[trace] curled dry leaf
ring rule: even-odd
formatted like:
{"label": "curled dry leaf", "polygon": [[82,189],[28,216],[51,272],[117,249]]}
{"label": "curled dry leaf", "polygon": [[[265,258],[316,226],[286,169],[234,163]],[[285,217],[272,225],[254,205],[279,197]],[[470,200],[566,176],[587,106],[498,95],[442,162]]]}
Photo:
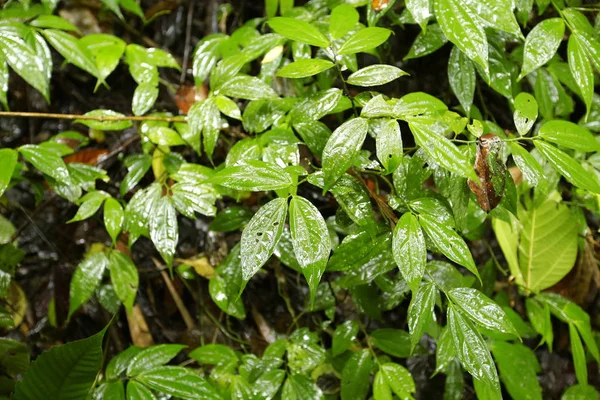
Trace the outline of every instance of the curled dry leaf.
{"label": "curled dry leaf", "polygon": [[198,87],[194,85],[181,85],[178,89],[175,95],[175,101],[178,107],[182,113],[187,115],[189,110],[193,104],[199,101],[206,99],[208,95],[208,88],[204,85]]}
{"label": "curled dry leaf", "polygon": [[85,149],[75,153],[67,156],[62,159],[66,164],[73,163],[82,163],[88,165],[94,165],[103,160],[107,156],[109,152],[105,149]]}
{"label": "curled dry leaf", "polygon": [[503,144],[502,140],[496,135],[490,133],[480,137],[477,142],[477,153],[474,168],[480,180],[479,184],[469,179],[468,184],[470,189],[475,194],[479,204],[484,211],[489,212],[493,209],[498,206],[504,193],[506,174],[506,167],[501,159],[501,155]]}

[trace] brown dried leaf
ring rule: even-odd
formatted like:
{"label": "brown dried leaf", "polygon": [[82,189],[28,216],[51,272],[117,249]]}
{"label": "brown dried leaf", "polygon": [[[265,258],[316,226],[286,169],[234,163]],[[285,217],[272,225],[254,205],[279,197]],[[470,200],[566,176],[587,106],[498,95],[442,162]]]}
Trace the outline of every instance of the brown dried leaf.
{"label": "brown dried leaf", "polygon": [[73,163],[81,163],[89,165],[95,165],[100,161],[107,156],[108,152],[106,149],[85,149],[78,152],[64,157],[63,159],[66,164]]}
{"label": "brown dried leaf", "polygon": [[503,196],[506,176],[506,168],[500,159],[500,152],[502,145],[501,139],[497,136],[490,133],[480,137],[477,142],[477,153],[474,168],[480,180],[479,184],[469,179],[468,186],[475,195],[480,206],[484,211],[489,212],[493,209],[498,206]]}

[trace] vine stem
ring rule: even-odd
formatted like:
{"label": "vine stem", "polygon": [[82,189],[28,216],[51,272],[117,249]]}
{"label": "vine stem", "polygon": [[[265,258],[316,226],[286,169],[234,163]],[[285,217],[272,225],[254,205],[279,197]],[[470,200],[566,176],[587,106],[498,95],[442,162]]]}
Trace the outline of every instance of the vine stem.
{"label": "vine stem", "polygon": [[172,122],[189,122],[183,117],[167,117],[145,116],[94,116],[90,115],[68,114],[52,113],[9,111],[0,111],[0,117],[10,117],[33,118],[59,119],[76,120],[90,120],[103,122],[110,121],[149,121]]}

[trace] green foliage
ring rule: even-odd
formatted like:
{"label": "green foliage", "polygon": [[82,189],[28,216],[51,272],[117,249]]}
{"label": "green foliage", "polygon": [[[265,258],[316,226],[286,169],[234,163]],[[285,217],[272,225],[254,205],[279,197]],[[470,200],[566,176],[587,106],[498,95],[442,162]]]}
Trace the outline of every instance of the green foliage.
{"label": "green foliage", "polygon": [[[182,67],[191,69],[197,95],[185,117],[166,112],[162,94],[174,91],[168,74],[180,70],[181,59],[160,48],[146,48],[127,35],[87,34],[56,12],[57,1],[45,0],[40,3],[10,2],[0,12],[0,105],[17,104],[16,74],[50,103],[59,59],[70,72],[92,76],[96,91],[109,91],[108,77],[123,73],[133,86],[124,111],[99,108],[71,118],[76,131],[59,132],[41,143],[21,143],[0,150],[0,208],[10,210],[12,190],[31,190],[42,196],[46,187],[74,206],[64,224],[101,223],[107,237],[88,247],[71,276],[68,308],[59,319],[52,294],[47,318],[54,327],[64,328],[96,303],[114,315],[123,304],[131,330],[137,307],[148,299],[137,292],[157,272],[141,265],[157,267],[193,337],[195,320],[180,297],[200,302],[202,325],[208,319],[224,334],[219,344],[202,335],[183,356],[184,345],[131,346],[103,363],[103,331],[91,337],[52,348],[29,365],[28,348],[7,338],[0,341],[0,382],[0,395],[21,399],[159,399],[367,399],[384,400],[421,398],[421,379],[413,380],[412,356],[435,357],[436,373],[447,375],[443,398],[459,398],[470,383],[479,398],[501,399],[503,389],[514,399],[542,399],[538,351],[552,351],[557,321],[567,327],[576,385],[566,389],[563,399],[596,397],[587,364],[600,361],[597,339],[590,316],[575,302],[546,290],[560,291],[574,297],[577,289],[557,287],[585,267],[598,272],[586,237],[592,238],[599,214],[600,97],[595,94],[595,73],[600,72],[600,39],[592,10],[572,1],[525,1],[493,0],[322,1],[264,0],[265,18],[228,24],[228,5],[220,9],[220,32],[205,36],[185,55]],[[20,231],[4,215],[0,219],[0,329],[21,324],[14,293],[22,292],[14,272],[25,255],[18,247]],[[89,147],[91,139],[109,137],[112,144],[125,129],[142,143],[105,170],[95,162],[69,162],[65,158]],[[272,330],[254,301],[272,285],[289,317]],[[102,8],[126,25],[128,13],[149,24],[139,3],[132,0],[101,0]],[[203,244],[196,258],[190,258],[189,232],[201,228],[222,242],[219,252]],[[427,83],[416,66],[430,62],[448,84]],[[247,311],[262,336],[260,347],[232,329],[248,330]],[[407,54],[398,54],[398,41],[415,32]],[[538,349],[525,340],[539,338]]]}

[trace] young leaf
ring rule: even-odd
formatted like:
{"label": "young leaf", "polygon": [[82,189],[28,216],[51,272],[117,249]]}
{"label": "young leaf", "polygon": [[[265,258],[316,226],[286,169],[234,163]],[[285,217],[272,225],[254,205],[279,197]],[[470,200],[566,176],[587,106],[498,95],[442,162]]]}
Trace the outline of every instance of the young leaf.
{"label": "young leaf", "polygon": [[115,250],[110,253],[109,261],[111,280],[117,295],[121,301],[130,312],[132,309],[136,295],[139,283],[139,279],[138,272],[136,267],[128,256],[120,251]]}
{"label": "young leaf", "polygon": [[355,33],[339,47],[337,54],[342,55],[353,54],[374,49],[386,41],[389,37],[392,31],[388,29],[375,27],[368,27],[360,30]]}
{"label": "young leaf", "polygon": [[350,120],[344,123],[333,132],[324,149],[322,161],[325,183],[324,191],[329,190],[346,171],[352,164],[354,158],[359,151],[366,137],[368,130],[368,123],[366,119],[358,117]]}
{"label": "young leaf", "polygon": [[227,167],[208,179],[207,183],[216,184],[240,191],[262,191],[286,189],[293,185],[293,180],[290,174],[275,164],[272,164],[257,160],[248,160],[241,164],[231,166]]}
{"label": "young leaf", "polygon": [[242,233],[241,242],[241,262],[243,280],[248,281],[265,264],[273,252],[275,248],[283,230],[288,209],[288,200],[285,198],[278,198],[264,204],[252,218]]}
{"label": "young leaf", "polygon": [[309,23],[298,19],[281,17],[277,17],[269,19],[268,24],[275,32],[289,39],[319,47],[323,47],[324,48],[329,46],[329,41],[319,30]]}
{"label": "young leaf", "polygon": [[370,373],[372,368],[373,362],[371,355],[368,349],[362,349],[351,356],[345,364],[342,372],[341,393],[341,399],[346,400],[362,400],[366,399],[370,384]]}
{"label": "young leaf", "polygon": [[448,74],[449,84],[464,110],[466,115],[470,116],[470,111],[474,96],[476,81],[475,69],[472,62],[456,45],[451,51],[448,63]]}
{"label": "young leaf", "polygon": [[419,217],[419,222],[421,226],[432,240],[437,248],[447,257],[451,260],[461,265],[467,269],[480,279],[479,273],[473,259],[469,249],[464,240],[452,229],[436,220],[429,215],[420,214]]}
{"label": "young leaf", "polygon": [[334,357],[341,354],[348,349],[356,338],[359,330],[359,326],[357,322],[353,320],[349,320],[337,326],[333,334],[331,352]]}
{"label": "young leaf", "polygon": [[412,352],[419,342],[425,331],[428,327],[433,318],[435,303],[438,291],[433,282],[429,282],[421,285],[417,291],[413,291],[414,294],[408,309],[408,321],[411,340],[411,350]]}
{"label": "young leaf", "polygon": [[561,18],[549,18],[536,25],[529,33],[526,38],[524,52],[522,69],[518,79],[521,79],[547,62],[554,56],[562,40],[564,34],[565,24]]}
{"label": "young leaf", "polygon": [[323,398],[323,394],[320,388],[312,382],[311,378],[302,374],[289,374],[284,384],[282,391],[282,399],[293,399],[300,400],[319,399]]}
{"label": "young leaf", "polygon": [[133,114],[137,116],[142,115],[149,111],[154,105],[158,97],[159,91],[158,87],[151,83],[142,83],[136,87],[133,97],[132,102],[132,108]]}
{"label": "young leaf", "polygon": [[513,344],[501,341],[495,341],[491,347],[492,353],[498,367],[501,379],[510,395],[514,399],[523,399],[528,398],[532,400],[542,400],[542,391],[536,375],[541,369],[535,354],[532,350],[521,344]]}
{"label": "young leaf", "polygon": [[393,397],[391,389],[387,382],[382,370],[380,369],[376,374],[374,379],[373,386],[373,396],[375,400],[393,400]]}
{"label": "young leaf", "polygon": [[329,27],[329,32],[334,40],[342,37],[352,30],[355,27],[359,20],[359,14],[354,7],[348,4],[341,4],[333,9],[330,16]]}
{"label": "young leaf", "polygon": [[576,327],[574,324],[569,324],[569,333],[571,345],[571,351],[573,358],[573,362],[575,369],[575,373],[577,378],[578,384],[587,385],[588,381],[587,365],[585,352],[583,346],[582,342]]}
{"label": "young leaf", "polygon": [[480,334],[462,314],[451,304],[448,307],[447,312],[448,324],[451,336],[453,340],[456,351],[456,355],[463,366],[474,378],[480,380],[492,389],[496,398],[501,398],[499,381],[495,365],[489,350],[485,342]]}
{"label": "young leaf", "polygon": [[192,400],[200,398],[208,400],[220,400],[222,398],[214,388],[203,378],[191,369],[177,366],[161,366],[148,371],[143,372],[136,377],[136,380],[157,391],[176,397],[187,400]]}
{"label": "young leaf", "polygon": [[98,252],[86,256],[77,267],[73,276],[70,287],[69,304],[69,319],[75,311],[89,299],[99,285],[105,270],[108,265],[108,259],[103,252]]}
{"label": "young leaf", "polygon": [[471,288],[456,288],[447,292],[448,297],[453,303],[459,309],[475,323],[485,328],[500,332],[519,336],[515,328],[501,307],[478,290]]}
{"label": "young leaf", "polygon": [[585,103],[587,112],[586,116],[589,115],[591,109],[594,92],[594,75],[593,70],[584,48],[585,44],[581,43],[580,40],[576,34],[572,34],[569,38],[568,43],[568,48],[567,52],[569,68],[576,83],[579,88],[581,96]]}
{"label": "young leaf", "polygon": [[538,116],[538,104],[534,97],[528,93],[522,92],[515,99],[514,104],[515,110],[513,116],[516,128],[520,135],[524,136],[531,130]]}
{"label": "young leaf", "polygon": [[69,62],[96,77],[99,75],[95,62],[90,52],[84,47],[80,43],[77,38],[70,34],[56,29],[43,29],[42,33],[51,45]]}
{"label": "young leaf", "polygon": [[434,0],[433,3],[436,17],[446,37],[453,43],[471,59],[482,67],[486,75],[489,75],[488,58],[488,46],[486,36],[483,28],[478,21],[464,3],[458,0]]}
{"label": "young leaf", "polygon": [[412,394],[416,392],[415,383],[411,374],[405,367],[394,363],[386,363],[380,366],[380,369],[388,385],[399,398],[404,400],[412,398]]}
{"label": "young leaf", "polygon": [[285,377],[285,371],[279,370],[273,370],[266,372],[259,377],[252,385],[253,391],[255,398],[259,398],[267,400],[270,400],[274,398],[282,384]]}
{"label": "young leaf", "polygon": [[418,290],[425,268],[427,257],[425,239],[417,218],[411,212],[405,212],[398,222],[394,230],[392,248],[394,258],[402,275],[409,285],[413,293]]}
{"label": "young leaf", "polygon": [[297,260],[307,281],[311,294],[311,303],[313,305],[318,285],[322,275],[325,270],[331,248],[331,241],[329,237],[327,226],[321,214],[316,207],[303,197],[294,196],[291,201],[289,210],[290,224],[290,229],[294,251]]}
{"label": "young leaf", "polygon": [[150,237],[156,248],[168,266],[171,267],[179,236],[177,220],[175,209],[169,197],[163,197],[154,203],[149,218],[149,231]]}
{"label": "young leaf", "polygon": [[134,377],[144,372],[152,370],[156,367],[161,366],[167,363],[177,355],[182,350],[186,347],[185,345],[173,344],[163,344],[161,345],[153,346],[142,350],[133,357],[127,368],[127,376]]}
{"label": "young leaf", "polygon": [[562,146],[583,152],[592,152],[600,150],[600,144],[589,130],[569,121],[559,120],[551,120],[544,123],[537,134],[544,139],[560,146]]}
{"label": "young leaf", "polygon": [[60,182],[69,182],[70,178],[69,173],[65,164],[61,157],[56,152],[37,145],[25,145],[18,149],[25,159],[35,166],[38,169],[45,174],[50,176]]}
{"label": "young leaf", "polygon": [[393,119],[382,120],[372,126],[376,132],[376,146],[377,156],[387,173],[393,173],[402,161],[403,153],[402,138],[399,125],[397,121]]}
{"label": "young leaf", "polygon": [[587,171],[574,159],[564,152],[549,144],[539,140],[534,142],[535,146],[554,168],[568,181],[574,185],[594,193],[600,193],[600,185],[596,177]]}
{"label": "young leaf", "polygon": [[288,78],[303,78],[315,75],[333,67],[334,65],[331,61],[320,59],[302,59],[286,65],[277,72],[277,76]]}
{"label": "young leaf", "polygon": [[220,95],[215,97],[215,102],[220,112],[227,116],[241,121],[242,119],[241,113],[239,107],[236,102],[225,96]]}
{"label": "young leaf", "polygon": [[88,338],[71,342],[64,345],[56,346],[39,356],[24,375],[22,379],[17,382],[13,399],[20,400],[61,399],[69,400],[86,399],[92,387],[101,368],[103,359],[102,343],[106,328]]}
{"label": "young leaf", "polygon": [[10,182],[15,168],[17,163],[18,153],[13,149],[0,149],[0,197],[4,193]]}
{"label": "young leaf", "polygon": [[353,85],[367,87],[383,85],[401,77],[409,74],[402,70],[394,66],[382,64],[375,64],[358,70],[360,71],[355,72],[348,77],[347,82]]}
{"label": "young leaf", "polygon": [[114,198],[111,197],[105,200],[104,207],[104,223],[107,230],[114,244],[118,236],[121,231],[123,225],[124,219],[124,212],[122,207],[120,203]]}

